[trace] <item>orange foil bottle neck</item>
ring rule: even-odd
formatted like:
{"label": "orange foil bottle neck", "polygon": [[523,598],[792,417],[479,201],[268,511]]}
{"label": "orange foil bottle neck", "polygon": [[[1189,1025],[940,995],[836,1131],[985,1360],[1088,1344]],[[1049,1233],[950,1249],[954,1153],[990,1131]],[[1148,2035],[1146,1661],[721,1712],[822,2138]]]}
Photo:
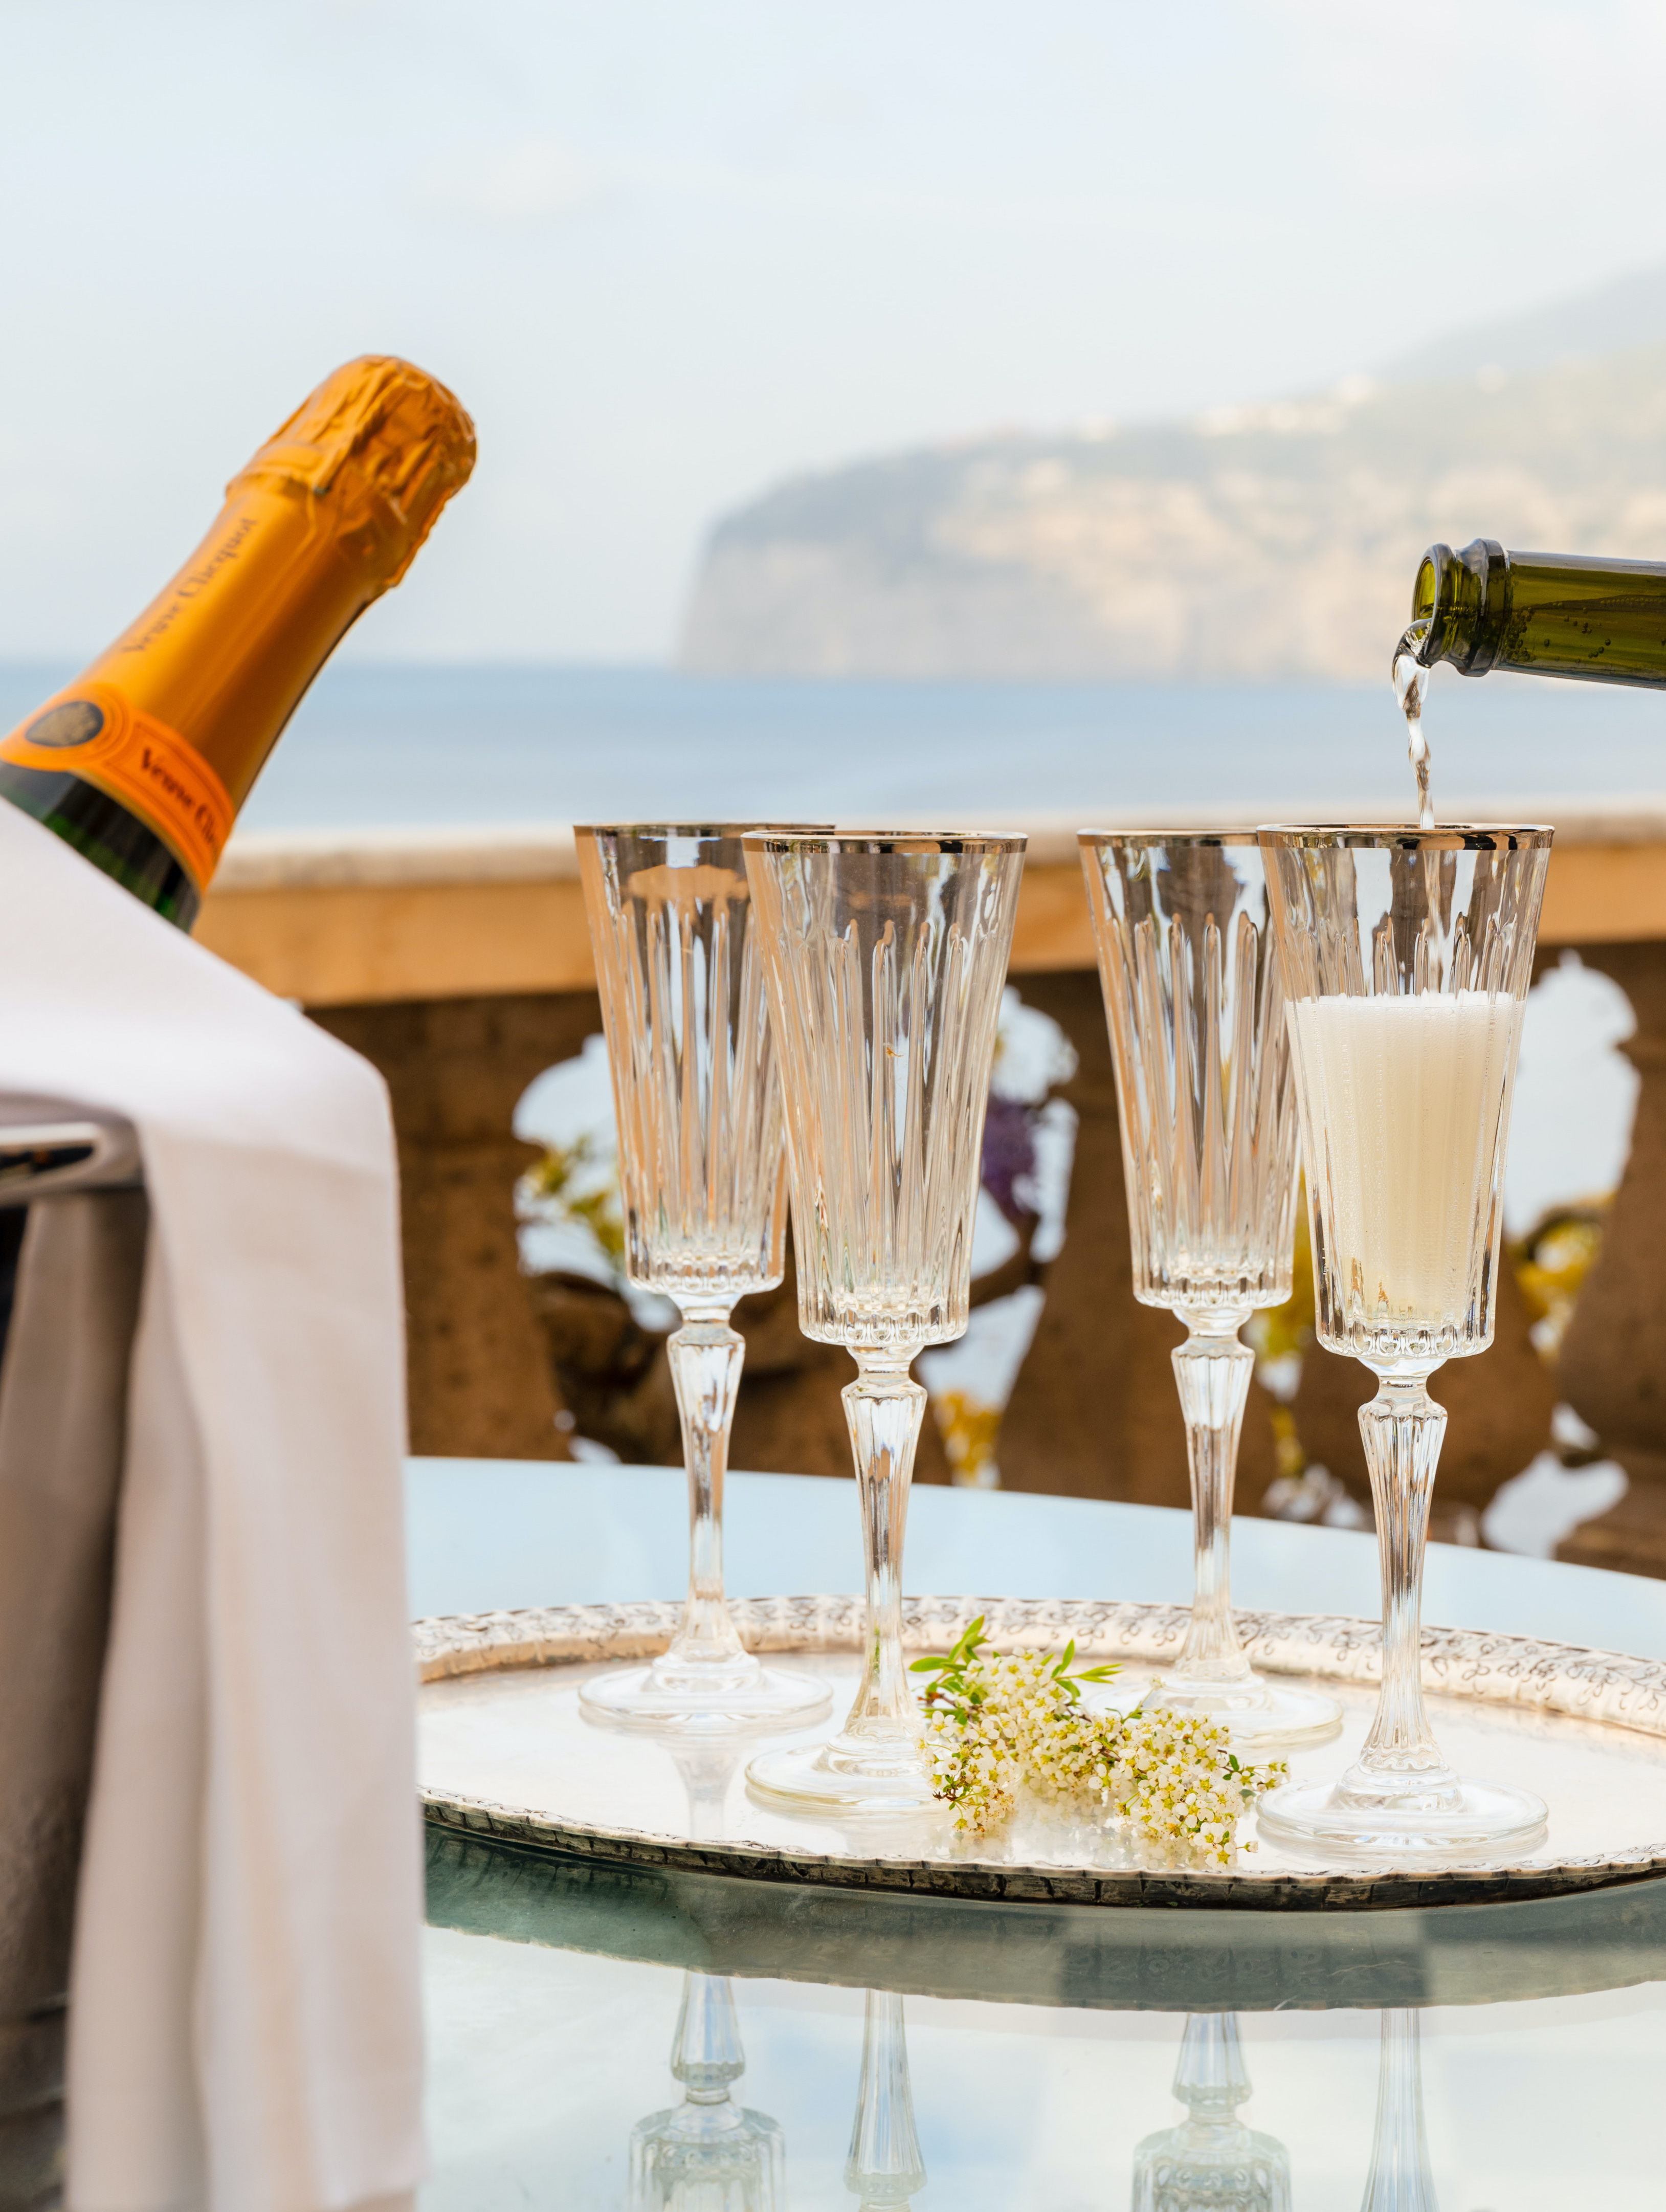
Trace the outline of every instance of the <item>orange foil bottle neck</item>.
{"label": "orange foil bottle neck", "polygon": [[0,753],[20,764],[81,774],[150,822],[202,888],[270,750],[323,662],[358,615],[404,574],[448,496],[467,479],[476,457],[472,424],[446,388],[403,362],[374,359],[350,364],[325,382],[231,482],[225,507],[201,544],[155,599],[81,678],[5,741]]}

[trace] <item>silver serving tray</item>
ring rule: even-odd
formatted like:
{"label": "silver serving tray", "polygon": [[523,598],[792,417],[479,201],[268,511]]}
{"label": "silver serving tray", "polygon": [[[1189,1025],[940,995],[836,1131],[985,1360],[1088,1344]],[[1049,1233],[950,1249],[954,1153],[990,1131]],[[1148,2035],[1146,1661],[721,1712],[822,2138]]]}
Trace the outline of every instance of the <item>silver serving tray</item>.
{"label": "silver serving tray", "polygon": [[[1534,1788],[1551,1808],[1547,1837],[1535,1850],[1403,1867],[1296,1852],[1264,1840],[1225,1869],[1141,1843],[1101,1813],[1031,1806],[984,1837],[957,1832],[947,1812],[913,1816],[801,1814],[750,1794],[744,1766],[759,1743],[824,1735],[831,1723],[781,1735],[687,1739],[611,1731],[585,1718],[576,1692],[587,1675],[662,1650],[677,1624],[677,1604],[649,1601],[427,1619],[413,1630],[422,1682],[420,1776],[428,1820],[483,1838],[599,1860],[827,1887],[1083,1905],[1361,1910],[1546,1897],[1666,1874],[1666,1663],[1522,1638],[1427,1627],[1422,1657],[1432,1721],[1448,1758],[1461,1770]],[[1144,1603],[937,1597],[904,1600],[904,1641],[912,1651],[942,1650],[981,1612],[997,1648],[1056,1647],[1073,1637],[1080,1655],[1124,1661],[1132,1677],[1170,1663],[1185,1637],[1187,1609]],[[1328,1685],[1345,1709],[1341,1739],[1291,1758],[1292,1775],[1340,1773],[1370,1726],[1381,1656],[1377,1624],[1341,1617],[1238,1613],[1239,1637],[1259,1668]],[[732,1601],[735,1623],[752,1650],[798,1655],[800,1666],[830,1679],[836,1720],[854,1691],[862,1635],[861,1601],[847,1596]]]}

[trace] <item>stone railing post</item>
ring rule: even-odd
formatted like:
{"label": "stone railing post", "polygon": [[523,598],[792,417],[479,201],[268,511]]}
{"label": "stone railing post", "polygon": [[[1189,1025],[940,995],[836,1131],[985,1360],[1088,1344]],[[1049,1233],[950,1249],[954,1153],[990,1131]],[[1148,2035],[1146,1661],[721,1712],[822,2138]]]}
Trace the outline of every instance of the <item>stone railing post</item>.
{"label": "stone railing post", "polygon": [[1666,942],[1582,945],[1581,958],[1619,983],[1632,1004],[1638,1027],[1621,1048],[1641,1076],[1629,1160],[1606,1226],[1601,1254],[1583,1286],[1561,1349],[1558,1374],[1560,1394],[1597,1434],[1606,1454],[1620,1462],[1631,1480],[1630,1492],[1610,1511],[1584,1525],[1560,1547],[1558,1556],[1578,1563],[1666,1576]]}

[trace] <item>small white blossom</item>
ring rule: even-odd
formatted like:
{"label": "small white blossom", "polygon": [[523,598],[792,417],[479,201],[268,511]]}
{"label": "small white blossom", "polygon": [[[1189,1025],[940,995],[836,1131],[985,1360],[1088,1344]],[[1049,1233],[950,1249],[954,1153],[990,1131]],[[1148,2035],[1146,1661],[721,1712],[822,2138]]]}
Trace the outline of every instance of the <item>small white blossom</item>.
{"label": "small white blossom", "polygon": [[1238,1819],[1262,1792],[1288,1778],[1284,1761],[1245,1766],[1232,1753],[1229,1729],[1204,1717],[1161,1710],[1151,1713],[1090,1710],[1082,1701],[1079,1684],[1105,1679],[1116,1668],[1102,1667],[1069,1674],[1073,1644],[1058,1659],[1034,1651],[1000,1656],[985,1644],[980,1618],[946,1656],[915,1662],[937,1677],[927,1695],[923,1747],[932,1765],[936,1796],[956,1808],[956,1826],[981,1832],[1012,1813],[1022,1789],[1055,1798],[1096,1798],[1149,1840],[1197,1850],[1221,1865],[1231,1863]]}

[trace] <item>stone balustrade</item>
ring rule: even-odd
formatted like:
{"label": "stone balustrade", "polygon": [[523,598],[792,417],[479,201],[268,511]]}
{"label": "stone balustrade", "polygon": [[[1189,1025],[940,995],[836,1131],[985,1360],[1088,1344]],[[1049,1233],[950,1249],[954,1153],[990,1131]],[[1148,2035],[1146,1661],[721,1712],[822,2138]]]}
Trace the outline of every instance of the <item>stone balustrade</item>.
{"label": "stone balustrade", "polygon": [[[518,1264],[511,1190],[533,1153],[512,1136],[511,1115],[527,1084],[601,1026],[571,832],[552,829],[238,836],[204,908],[198,939],[364,1052],[388,1077],[401,1148],[410,1307],[412,1437],[419,1452],[562,1456],[562,1388],[547,1328]],[[1437,1389],[1454,1416],[1440,1486],[1445,1533],[1467,1534],[1492,1491],[1542,1446],[1556,1397],[1570,1401],[1632,1478],[1627,1498],[1564,1546],[1563,1555],[1666,1574],[1666,806],[1546,811],[1558,830],[1541,933],[1546,957],[1569,945],[1622,985],[1639,1018],[1627,1053],[1643,1077],[1631,1160],[1605,1241],[1552,1374],[1532,1347],[1513,1280],[1504,1283],[1497,1341],[1485,1358],[1449,1365]],[[1074,830],[1050,822],[1032,828],[1012,964],[1025,998],[1057,1018],[1077,1047],[1080,1066],[1065,1091],[1080,1118],[1066,1243],[1049,1270],[1043,1320],[1001,1426],[1000,1462],[1008,1486],[1178,1504],[1187,1494],[1183,1444],[1166,1351],[1176,1334],[1169,1317],[1133,1301],[1111,1074]],[[787,1295],[748,1319],[750,1352],[735,1462],[839,1471],[846,1465],[836,1392],[845,1366],[797,1338]],[[605,1300],[587,1307],[575,1292],[561,1312],[564,1337],[616,1381],[624,1443],[675,1456],[675,1419],[663,1377]],[[1356,1487],[1363,1472],[1352,1413],[1370,1381],[1353,1364],[1318,1356],[1307,1360],[1294,1413],[1305,1449]],[[1251,1509],[1276,1473],[1268,1406],[1261,1400],[1247,1422],[1239,1502]],[[927,1437],[921,1476],[947,1479],[939,1447]]]}
{"label": "stone balustrade", "polygon": [[[521,830],[467,830],[238,834],[230,846],[196,930],[199,939],[277,993],[313,1007],[564,992],[593,988],[593,973],[571,830],[556,827]],[[1547,813],[1559,831],[1541,935],[1555,946],[1666,940],[1666,810],[1577,814],[1560,808]],[[1018,975],[1092,969],[1094,953],[1073,828],[1052,821],[1031,826],[1012,965]]]}

